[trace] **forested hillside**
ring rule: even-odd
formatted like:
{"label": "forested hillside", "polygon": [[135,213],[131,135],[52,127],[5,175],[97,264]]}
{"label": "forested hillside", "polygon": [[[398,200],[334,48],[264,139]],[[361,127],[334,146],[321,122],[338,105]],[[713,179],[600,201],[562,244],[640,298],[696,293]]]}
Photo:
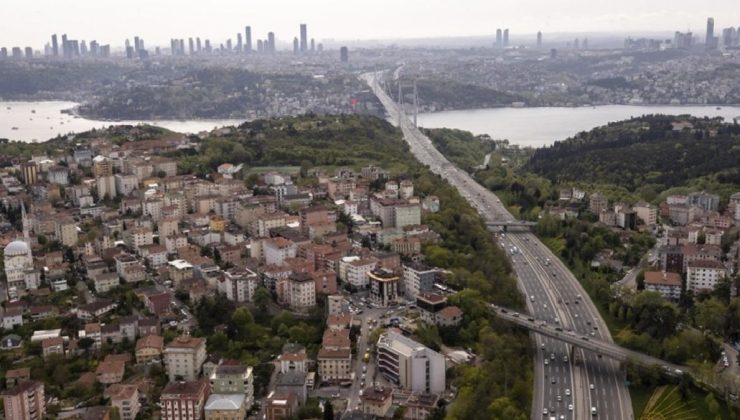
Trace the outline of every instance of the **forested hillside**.
{"label": "forested hillside", "polygon": [[740,184],[740,125],[733,123],[724,123],[718,119],[704,119],[655,115],[651,115],[611,124],[578,134],[574,137],[536,151],[524,169],[538,174],[558,183],[573,181],[616,185],[632,191],[648,187],[658,191],[681,186],[693,186],[712,189],[720,193],[724,188],[729,191]]}

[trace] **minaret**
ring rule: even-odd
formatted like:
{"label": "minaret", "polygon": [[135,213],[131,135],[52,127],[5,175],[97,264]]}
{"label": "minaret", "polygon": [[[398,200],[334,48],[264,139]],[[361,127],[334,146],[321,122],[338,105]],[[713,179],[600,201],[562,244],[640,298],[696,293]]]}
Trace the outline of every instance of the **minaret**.
{"label": "minaret", "polygon": [[32,261],[31,248],[31,244],[29,232],[29,222],[26,213],[25,204],[22,200],[21,205],[22,228],[23,232],[23,240],[27,246],[27,254],[30,262]]}

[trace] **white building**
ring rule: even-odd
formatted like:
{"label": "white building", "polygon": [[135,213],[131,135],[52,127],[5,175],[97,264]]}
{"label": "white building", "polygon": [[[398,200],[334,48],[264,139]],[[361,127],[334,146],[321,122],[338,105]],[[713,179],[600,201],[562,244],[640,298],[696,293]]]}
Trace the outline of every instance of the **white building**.
{"label": "white building", "polygon": [[164,357],[168,376],[170,381],[174,381],[179,377],[186,381],[195,381],[199,377],[202,366],[206,358],[206,339],[187,336],[181,336],[176,338],[168,344],[164,351]]}
{"label": "white building", "polygon": [[645,272],[644,279],[645,290],[659,292],[665,299],[677,300],[680,298],[681,288],[681,278],[679,274],[665,271],[655,271],[651,272]]}
{"label": "white building", "polygon": [[28,271],[33,269],[33,261],[30,246],[24,240],[17,240],[8,244],[4,250],[4,265],[8,292],[10,293],[13,288],[18,292],[24,291],[30,289],[36,288],[37,285],[27,284],[26,278]]}
{"label": "white building", "polygon": [[366,288],[369,283],[368,273],[374,269],[378,261],[372,258],[370,259],[362,259],[354,261],[348,264],[346,274],[346,281],[353,286],[359,288]]}
{"label": "white building", "polygon": [[394,331],[388,331],[380,336],[377,345],[377,358],[376,362],[378,371],[389,381],[407,390],[414,392],[439,394],[445,391],[445,363],[444,356]]}
{"label": "white building", "polygon": [[275,237],[264,242],[264,248],[263,250],[265,258],[265,263],[269,265],[272,264],[279,265],[283,263],[286,258],[292,258],[296,257],[297,246],[292,241],[279,237]]}
{"label": "white building", "polygon": [[301,311],[316,307],[316,288],[312,274],[301,272],[290,274],[287,280],[287,301],[291,309]]}
{"label": "white building", "polygon": [[727,271],[723,265],[718,261],[712,260],[696,260],[688,263],[687,268],[687,289],[696,293],[702,290],[712,291],[720,280],[724,279],[727,275]]}
{"label": "white building", "polygon": [[218,285],[219,292],[225,294],[228,300],[236,302],[253,302],[256,290],[260,282],[259,276],[250,270],[245,268],[233,268],[224,272],[223,278]]}

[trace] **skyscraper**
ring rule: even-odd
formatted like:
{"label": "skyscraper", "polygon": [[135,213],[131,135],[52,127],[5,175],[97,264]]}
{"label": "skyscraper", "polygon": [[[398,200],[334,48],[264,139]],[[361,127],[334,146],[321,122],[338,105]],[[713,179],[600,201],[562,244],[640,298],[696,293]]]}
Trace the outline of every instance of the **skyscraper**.
{"label": "skyscraper", "polygon": [[246,25],[245,30],[245,52],[247,53],[251,53],[252,51],[252,42],[251,27]]}
{"label": "skyscraper", "polygon": [[495,46],[499,48],[502,46],[502,31],[500,28],[496,30],[496,41]]}
{"label": "skyscraper", "polygon": [[707,20],[705,46],[708,49],[713,49],[714,47],[714,20],[711,16]]}
{"label": "skyscraper", "polygon": [[135,36],[134,39],[134,50],[137,54],[139,50],[142,49],[140,45],[140,38],[137,36]]}
{"label": "skyscraper", "polygon": [[349,59],[348,54],[348,48],[345,46],[344,46],[340,48],[340,61],[344,63],[348,63]]}
{"label": "skyscraper", "polygon": [[58,39],[56,34],[53,34],[51,38],[52,42],[52,53],[54,57],[58,57],[59,55],[59,48]]}
{"label": "skyscraper", "polygon": [[271,54],[276,52],[275,43],[275,36],[274,32],[268,32],[267,45],[267,49],[266,47],[267,52],[271,53]]}
{"label": "skyscraper", "polygon": [[195,46],[194,41],[192,37],[189,37],[188,41],[189,51],[189,55],[194,55],[195,50]]}
{"label": "skyscraper", "polygon": [[542,33],[540,30],[537,34],[537,44],[536,44],[538,49],[542,47]]}
{"label": "skyscraper", "polygon": [[293,44],[293,50],[294,54],[298,54],[299,52],[299,41],[297,37],[294,37]]}
{"label": "skyscraper", "polygon": [[236,50],[237,53],[241,53],[243,49],[243,40],[242,35],[241,33],[237,33],[237,37]]}
{"label": "skyscraper", "polygon": [[507,28],[508,29],[504,29],[503,36],[503,45],[504,47],[508,47],[509,43],[509,29]]}
{"label": "skyscraper", "polygon": [[308,47],[307,26],[306,24],[300,24],[300,51],[303,53],[307,52]]}
{"label": "skyscraper", "polygon": [[310,50],[312,53],[315,52],[315,40],[312,38],[311,37],[310,44]]}
{"label": "skyscraper", "polygon": [[197,37],[196,40],[196,49],[197,53],[200,53],[202,49],[202,46],[200,37]]}

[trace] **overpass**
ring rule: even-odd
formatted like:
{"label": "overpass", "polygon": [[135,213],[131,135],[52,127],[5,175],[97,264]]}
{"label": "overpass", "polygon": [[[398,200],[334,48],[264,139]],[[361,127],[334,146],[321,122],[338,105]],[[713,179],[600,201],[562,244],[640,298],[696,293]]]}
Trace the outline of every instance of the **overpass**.
{"label": "overpass", "polygon": [[511,228],[524,228],[528,229],[536,225],[536,222],[517,220],[502,220],[500,221],[487,221],[486,226],[490,228],[502,228],[505,233]]}
{"label": "overpass", "polygon": [[514,311],[491,304],[491,311],[497,317],[508,321],[542,335],[550,337],[593,352],[599,355],[603,355],[622,362],[630,362],[649,367],[657,365],[662,367],[666,375],[679,376],[685,372],[691,374],[688,367],[673,364],[660,359],[639,352],[624,348],[614,343],[602,340],[572,331],[565,330],[556,324],[550,324],[544,321],[538,320],[528,314],[521,314]]}

